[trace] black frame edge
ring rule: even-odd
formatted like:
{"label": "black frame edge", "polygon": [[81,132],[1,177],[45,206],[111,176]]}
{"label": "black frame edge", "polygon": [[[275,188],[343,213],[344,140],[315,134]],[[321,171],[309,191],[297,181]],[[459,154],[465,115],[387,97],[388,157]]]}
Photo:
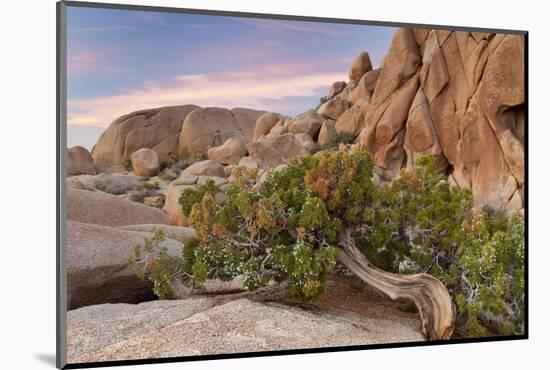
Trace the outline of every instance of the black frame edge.
{"label": "black frame edge", "polygon": [[417,347],[426,347],[443,345],[464,344],[476,344],[492,342],[524,340],[528,339],[526,335],[518,335],[514,336],[507,336],[480,338],[472,338],[418,342],[390,343],[350,346],[284,350],[235,353],[208,355],[144,359],[128,360],[120,360],[99,362],[79,363],[69,363],[63,369],[75,369],[135,365],[150,364],[157,364],[181,362],[207,361],[216,360],[280,356],[307,354],[346,352],[365,350],[387,349]]}
{"label": "black frame edge", "polygon": [[334,23],[378,26],[420,28],[426,28],[446,30],[451,29],[457,31],[463,31],[488,32],[514,34],[518,34],[522,35],[528,32],[527,30],[502,29],[452,25],[431,24],[367,20],[310,16],[304,16],[288,14],[259,13],[236,11],[213,10],[205,9],[139,5],[79,1],[63,0],[62,2],[71,7],[81,7],[111,9],[142,11],[149,11],[173,13],[201,14],[205,15],[243,17],[252,18],[277,19],[326,23]]}
{"label": "black frame edge", "polygon": [[65,190],[66,168],[65,164],[66,144],[66,102],[67,98],[66,85],[67,70],[66,66],[67,44],[67,31],[66,27],[67,13],[67,6],[64,1],[56,2],[56,150],[56,174],[57,178],[56,185],[56,201],[57,205],[56,214],[56,326],[56,367],[60,369],[66,367],[66,350],[67,346],[66,339],[66,301],[65,240],[66,230],[65,217],[66,213],[64,208],[65,202]]}

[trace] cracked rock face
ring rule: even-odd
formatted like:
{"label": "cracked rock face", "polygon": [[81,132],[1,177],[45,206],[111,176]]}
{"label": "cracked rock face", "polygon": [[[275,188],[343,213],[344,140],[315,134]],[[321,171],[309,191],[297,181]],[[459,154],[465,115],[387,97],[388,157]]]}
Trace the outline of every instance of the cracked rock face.
{"label": "cracked rock face", "polygon": [[417,326],[418,321],[396,317],[388,317],[384,319],[368,318],[349,312],[342,314],[323,309],[307,310],[298,307],[266,302],[260,302],[242,298],[219,304],[214,297],[168,301],[155,301],[135,305],[121,304],[111,305],[107,304],[81,308],[68,313],[68,363],[216,354],[308,348],[315,348],[424,340]]}
{"label": "cracked rock face", "polygon": [[491,33],[402,28],[396,31],[389,49],[380,68],[375,70],[366,62],[368,54],[363,52],[354,61],[349,83],[337,94],[332,87],[331,98],[323,105],[330,106],[345,99],[351,107],[340,114],[336,124],[336,131],[360,132],[357,142],[374,156],[375,164],[390,178],[398,175],[403,168],[414,170],[414,163],[421,155],[433,155],[438,170],[447,174],[450,181],[460,188],[472,188],[476,204],[486,204],[498,209],[516,210],[523,207],[524,169],[525,98],[524,83],[524,41],[522,36]]}
{"label": "cracked rock face", "polygon": [[524,145],[523,141],[525,92],[524,87],[524,42],[522,36],[487,33],[454,32],[424,29],[402,29],[397,32],[385,60],[365,118],[361,142],[373,154],[377,165],[394,171],[404,166],[411,166],[419,155],[428,153],[435,156],[438,168],[445,170],[450,165],[450,173],[459,187],[472,188],[476,203],[492,205],[496,208],[507,207],[510,202],[517,208],[518,199],[512,199],[514,192],[524,185]]}

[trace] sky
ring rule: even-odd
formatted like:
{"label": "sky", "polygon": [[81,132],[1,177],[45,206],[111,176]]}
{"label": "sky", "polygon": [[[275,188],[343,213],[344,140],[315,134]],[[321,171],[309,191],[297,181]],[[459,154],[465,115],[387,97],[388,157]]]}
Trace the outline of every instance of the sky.
{"label": "sky", "polygon": [[355,56],[364,51],[368,52],[376,69],[389,47],[394,29],[387,27],[205,15],[127,10],[68,7],[67,45],[68,146],[81,145],[90,149],[104,129],[119,116],[137,110],[171,105],[196,104],[200,106],[245,107],[277,112],[292,116],[317,106],[320,97],[326,95],[331,82],[343,80],[347,82],[347,73]]}

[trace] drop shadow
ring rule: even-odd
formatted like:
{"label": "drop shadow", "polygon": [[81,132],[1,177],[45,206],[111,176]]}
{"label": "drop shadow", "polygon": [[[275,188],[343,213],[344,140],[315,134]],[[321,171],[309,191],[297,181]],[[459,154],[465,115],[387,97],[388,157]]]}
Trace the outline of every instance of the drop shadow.
{"label": "drop shadow", "polygon": [[46,353],[48,354],[41,353],[43,354],[34,354],[34,357],[44,363],[53,367],[56,367],[56,355],[51,353]]}

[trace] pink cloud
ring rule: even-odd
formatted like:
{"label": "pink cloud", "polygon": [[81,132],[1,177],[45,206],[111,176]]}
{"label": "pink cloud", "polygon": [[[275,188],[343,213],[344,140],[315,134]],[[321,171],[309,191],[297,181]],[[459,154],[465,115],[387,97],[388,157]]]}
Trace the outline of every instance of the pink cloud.
{"label": "pink cloud", "polygon": [[282,68],[275,70],[273,65],[262,65],[253,70],[237,70],[214,74],[184,75],[174,76],[168,85],[160,85],[149,81],[140,88],[115,95],[81,99],[70,99],[68,103],[69,112],[68,123],[74,125],[90,125],[107,127],[117,116],[141,109],[171,105],[188,104],[196,104],[202,106],[217,106],[229,108],[239,106],[260,109],[284,109],[285,104],[293,104],[284,100],[293,97],[300,97],[319,96],[319,91],[328,89],[328,85],[334,81],[346,79],[345,73],[337,72],[316,72],[310,69],[311,73],[295,73],[291,70]]}
{"label": "pink cloud", "polygon": [[125,71],[109,64],[103,54],[97,51],[83,50],[77,51],[69,50],[67,58],[67,70],[69,75],[76,76],[94,73],[120,73]]}
{"label": "pink cloud", "polygon": [[314,23],[308,24],[307,22],[299,21],[286,21],[263,19],[237,18],[233,19],[239,22],[270,30],[285,31],[302,32],[313,33],[332,36],[343,36],[348,35],[348,33],[318,24]]}

